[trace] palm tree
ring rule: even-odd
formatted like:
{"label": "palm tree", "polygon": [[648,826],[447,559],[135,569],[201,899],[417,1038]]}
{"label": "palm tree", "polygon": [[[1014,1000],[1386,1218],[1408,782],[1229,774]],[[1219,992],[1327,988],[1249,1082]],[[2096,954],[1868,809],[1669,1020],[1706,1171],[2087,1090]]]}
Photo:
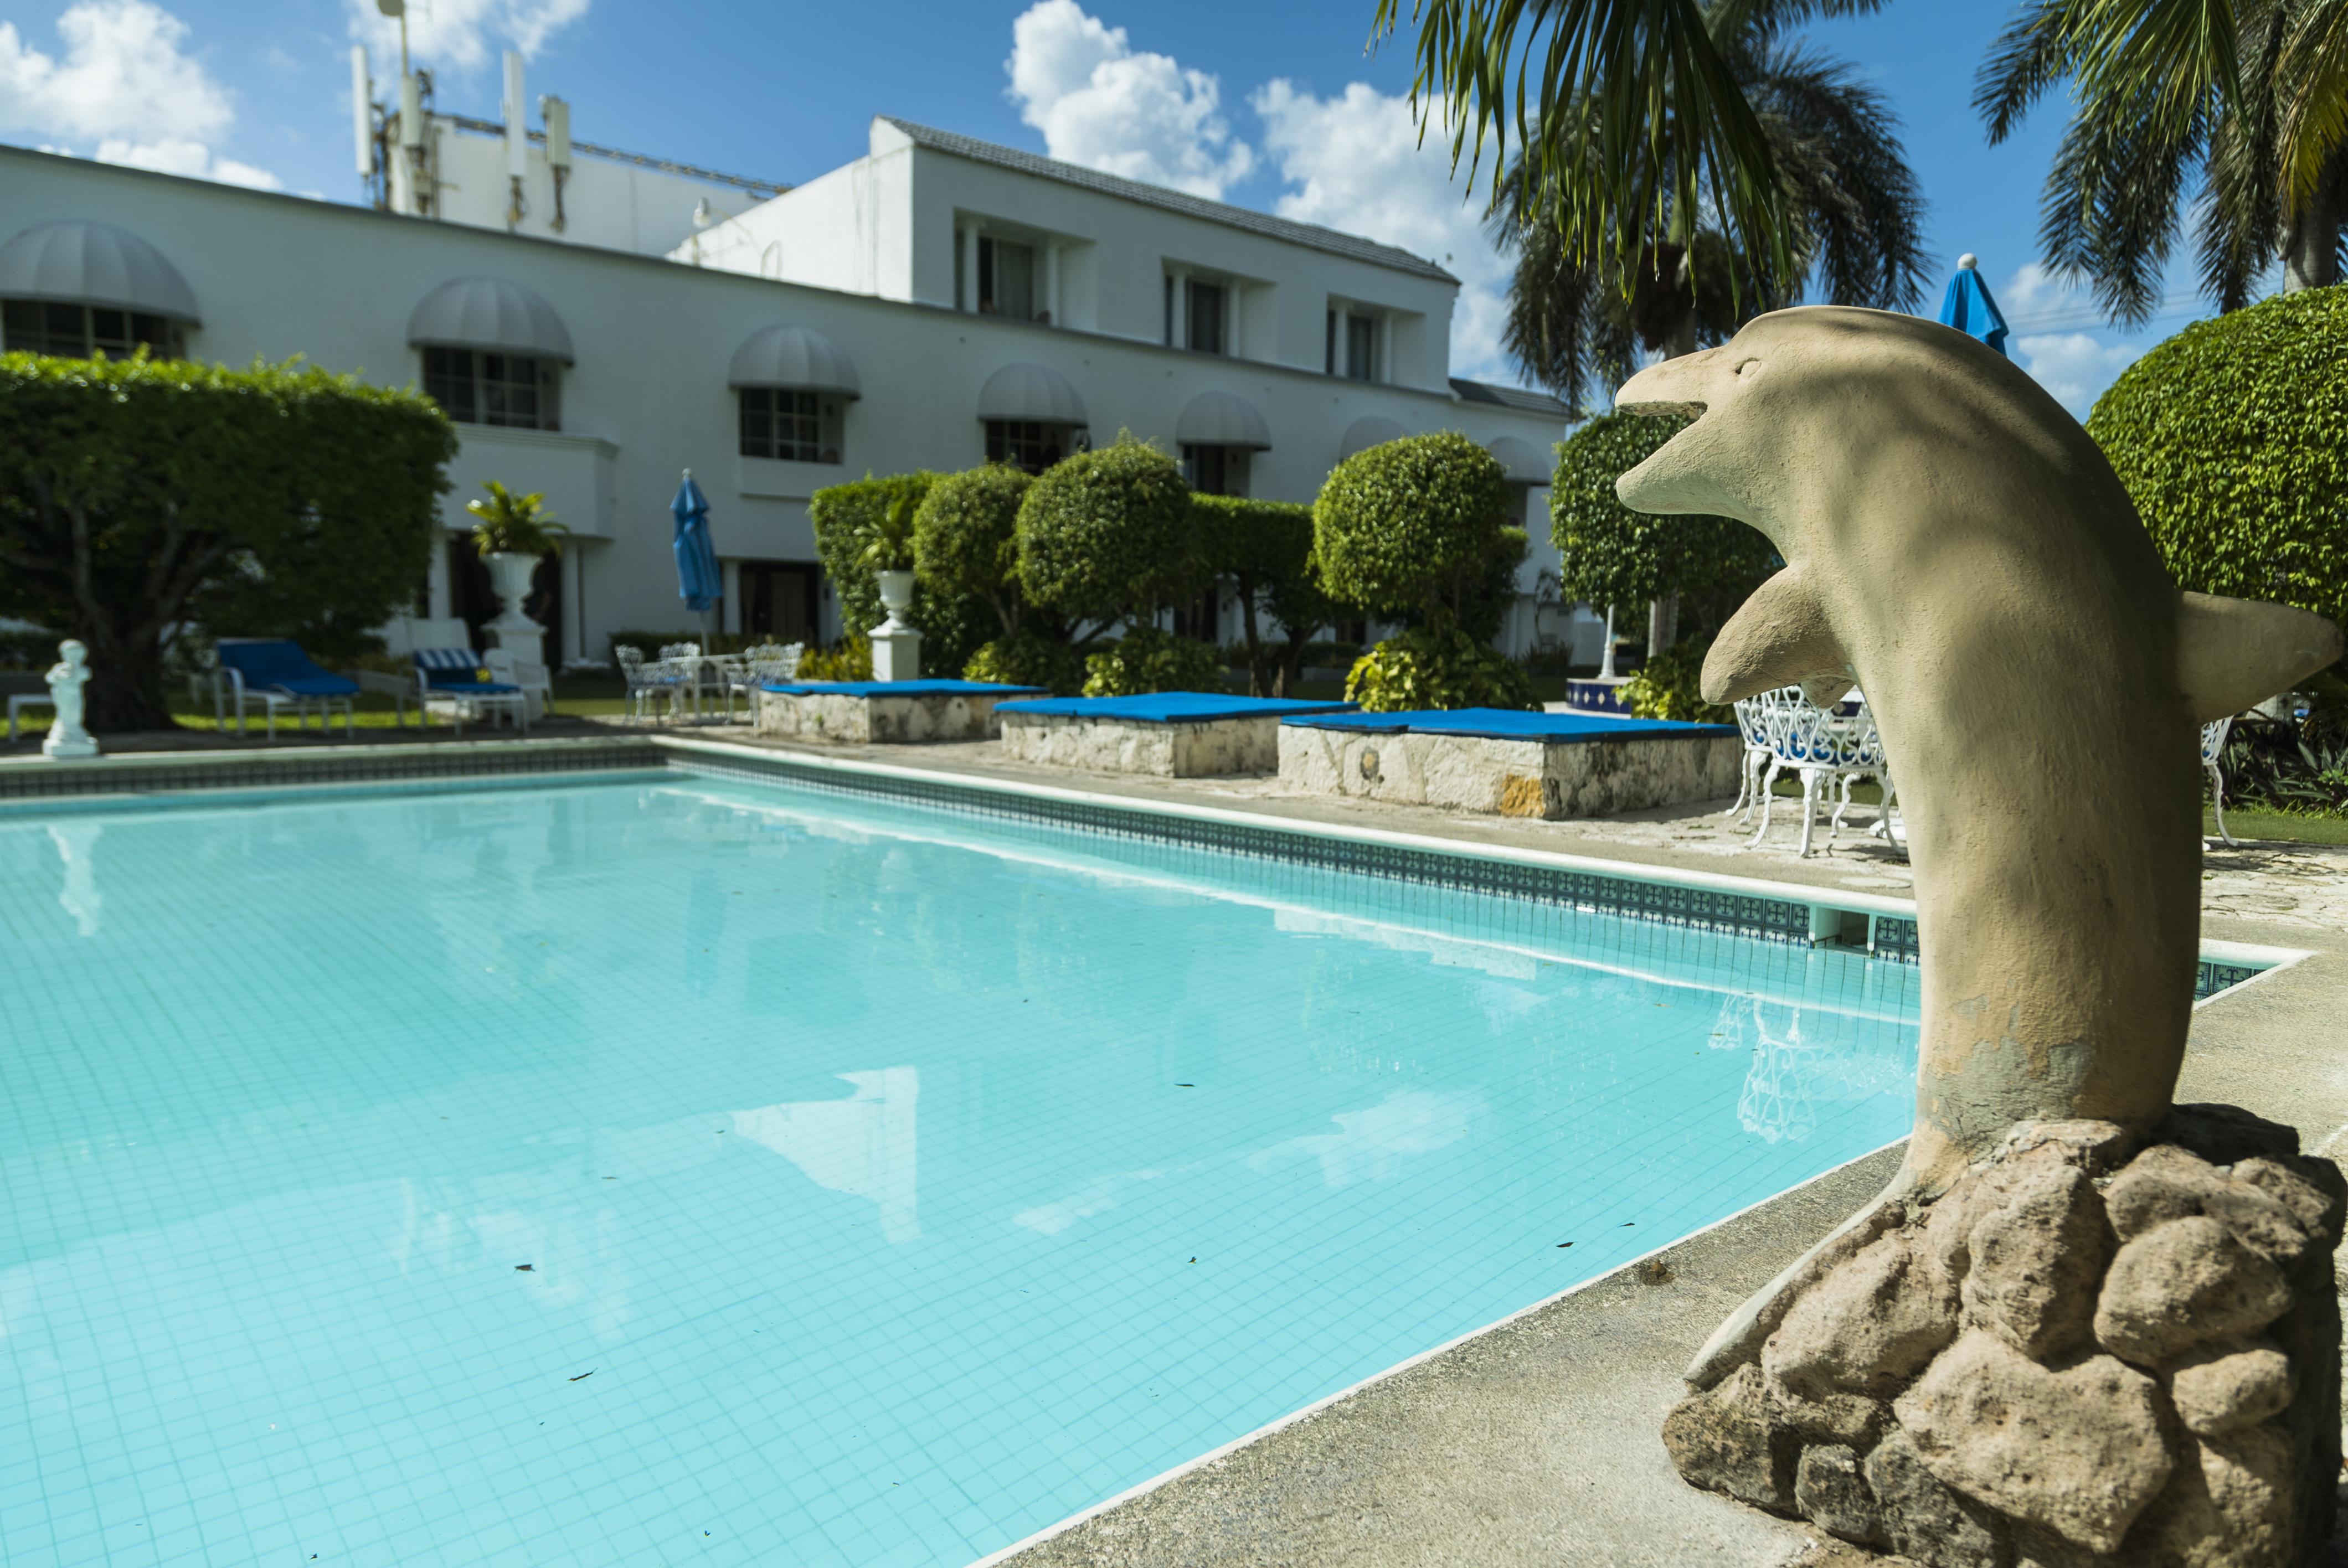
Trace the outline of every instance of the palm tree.
{"label": "palm tree", "polygon": [[[1663,223],[1635,233],[1639,245],[1626,261],[1619,250],[1576,249],[1554,215],[1577,199],[1568,193],[1530,194],[1536,161],[1522,152],[1503,177],[1491,220],[1495,241],[1517,254],[1503,342],[1526,372],[1581,411],[1585,389],[1592,380],[1611,384],[1628,376],[1639,349],[1673,355],[1726,340],[1751,315],[1800,300],[1812,279],[1833,302],[1912,311],[1921,295],[1921,196],[1899,143],[1896,120],[1879,93],[1859,82],[1849,66],[1787,41],[1784,7],[1746,6],[1734,34],[1712,41],[1731,82],[1747,106],[1776,173],[1783,258],[1774,246],[1755,250],[1714,223],[1723,214],[1666,179]],[[1677,102],[1666,95],[1663,139],[1687,136]],[[1562,170],[1549,179],[1573,183]]]}

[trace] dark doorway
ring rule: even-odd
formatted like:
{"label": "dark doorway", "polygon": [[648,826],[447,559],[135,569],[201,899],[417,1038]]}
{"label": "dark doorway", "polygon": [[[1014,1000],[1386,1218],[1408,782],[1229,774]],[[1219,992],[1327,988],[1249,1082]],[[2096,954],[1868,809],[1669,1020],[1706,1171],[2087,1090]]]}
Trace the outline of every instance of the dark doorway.
{"label": "dark doorway", "polygon": [[819,568],[812,562],[742,561],[739,568],[741,631],[747,636],[786,643],[798,642],[812,649],[820,643],[819,599]]}
{"label": "dark doorway", "polygon": [[[471,648],[478,653],[493,641],[483,630],[502,610],[486,564],[470,540],[458,538],[448,542],[450,615],[466,621]],[[563,613],[560,557],[551,552],[541,559],[533,573],[530,591],[522,611],[544,627],[540,660],[554,668],[561,662]]]}

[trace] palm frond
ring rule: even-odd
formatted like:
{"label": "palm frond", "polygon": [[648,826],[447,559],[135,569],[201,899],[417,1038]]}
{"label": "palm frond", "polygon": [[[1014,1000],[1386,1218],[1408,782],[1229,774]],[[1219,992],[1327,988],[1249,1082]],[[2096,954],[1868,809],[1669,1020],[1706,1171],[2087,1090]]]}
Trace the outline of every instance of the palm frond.
{"label": "palm frond", "polygon": [[1994,41],[1977,73],[1972,106],[1985,122],[1991,145],[1999,145],[2012,133],[2041,96],[2070,76],[2074,62],[2065,24],[2070,0],[2034,0],[2019,10]]}
{"label": "palm frond", "polygon": [[2284,179],[2293,205],[2304,204],[2316,195],[2329,165],[2348,141],[2348,0],[2318,0],[2299,9],[2290,26],[2281,73],[2290,84],[2279,137],[2284,150]]}

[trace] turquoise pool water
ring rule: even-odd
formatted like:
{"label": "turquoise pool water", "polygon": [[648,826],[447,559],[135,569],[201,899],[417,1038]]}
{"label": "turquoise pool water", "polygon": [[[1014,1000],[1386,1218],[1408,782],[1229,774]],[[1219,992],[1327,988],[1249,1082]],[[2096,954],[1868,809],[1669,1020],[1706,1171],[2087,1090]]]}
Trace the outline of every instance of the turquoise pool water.
{"label": "turquoise pool water", "polygon": [[949,1564],[964,1563],[1407,1357],[1540,1299],[1901,1134],[1910,1112],[1915,974],[1910,967],[1525,903],[794,789],[665,774],[625,781],[0,816],[0,932],[11,978],[0,1035],[0,1563],[17,1564]]}

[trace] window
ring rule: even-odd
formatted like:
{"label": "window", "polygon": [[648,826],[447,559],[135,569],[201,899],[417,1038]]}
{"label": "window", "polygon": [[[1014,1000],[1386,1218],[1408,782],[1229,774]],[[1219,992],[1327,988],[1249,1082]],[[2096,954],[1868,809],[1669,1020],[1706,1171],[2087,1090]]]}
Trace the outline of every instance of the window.
{"label": "window", "polygon": [[739,448],[740,456],[810,463],[837,464],[840,462],[841,399],[820,393],[782,388],[746,387],[739,390]]}
{"label": "window", "polygon": [[560,428],[556,415],[554,367],[533,357],[458,348],[428,346],[424,349],[424,390],[454,422],[508,427],[552,430]]}
{"label": "window", "polygon": [[992,313],[1020,320],[1035,320],[1035,250],[1032,246],[981,235],[977,242],[978,282],[977,308],[981,313]]}
{"label": "window", "polygon": [[1201,494],[1243,497],[1247,494],[1249,455],[1245,447],[1213,445],[1185,444],[1181,448],[1185,477],[1193,490]]}
{"label": "window", "polygon": [[744,634],[782,642],[797,641],[811,647],[819,642],[819,569],[811,562],[743,561],[738,568],[741,626]]}
{"label": "window", "polygon": [[1375,323],[1372,318],[1349,313],[1345,318],[1345,362],[1344,373],[1347,378],[1364,381],[1376,381],[1375,354]]}
{"label": "window", "polygon": [[1217,354],[1225,352],[1223,325],[1225,290],[1220,284],[1187,280],[1187,327],[1185,346],[1193,351]]}
{"label": "window", "polygon": [[1061,460],[1069,451],[1080,449],[1078,433],[1069,426],[1025,421],[986,420],[986,460],[1007,464],[1032,473],[1039,473]]}
{"label": "window", "polygon": [[87,358],[99,351],[113,358],[128,357],[143,344],[160,357],[182,357],[184,351],[180,323],[164,317],[108,307],[51,301],[9,300],[0,309],[0,320],[5,322],[5,350],[70,358]]}

